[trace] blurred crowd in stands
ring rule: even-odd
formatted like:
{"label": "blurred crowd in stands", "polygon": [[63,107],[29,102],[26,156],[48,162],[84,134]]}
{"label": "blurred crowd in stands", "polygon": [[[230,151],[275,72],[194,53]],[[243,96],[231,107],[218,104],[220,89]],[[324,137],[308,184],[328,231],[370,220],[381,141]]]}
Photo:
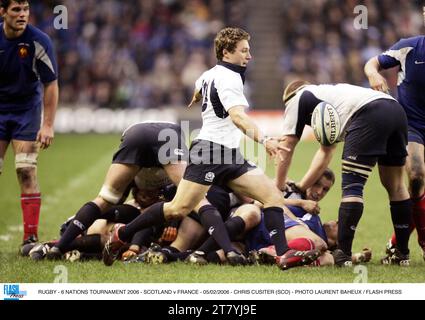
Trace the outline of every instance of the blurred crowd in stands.
{"label": "blurred crowd in stands", "polygon": [[[246,24],[247,16],[256,12],[248,12],[245,0],[31,0],[32,22],[52,37],[57,51],[60,70],[61,104],[92,105],[97,107],[120,108],[151,108],[170,105],[184,106],[189,100],[193,90],[194,82],[202,72],[216,63],[213,48],[213,39],[216,32],[227,25],[249,28]],[[301,77],[316,83],[348,82],[355,84],[366,85],[362,69],[366,60],[392,45],[400,38],[424,33],[421,1],[401,0],[282,0],[282,27],[275,30],[282,33],[283,45],[279,66],[282,73],[282,83]],[[68,10],[68,30],[56,30],[53,26],[53,7],[60,4],[65,5]],[[354,14],[352,9],[358,4],[364,4],[368,10],[368,30],[356,30],[353,25]],[[268,5],[266,1],[258,5]]]}
{"label": "blurred crowd in stands", "polygon": [[[152,108],[165,105],[185,105],[193,92],[194,82],[205,69],[215,64],[212,43],[215,34],[226,24],[243,26],[243,1],[207,0],[190,0],[186,1],[170,0],[66,0],[62,1],[31,1],[33,23],[53,37],[59,57],[61,97],[61,104],[77,104],[81,105],[94,104],[99,107],[122,108]],[[54,30],[52,21],[54,17],[52,7],[61,3],[68,9],[69,25],[67,30]]]}
{"label": "blurred crowd in stands", "polygon": [[[365,86],[369,85],[363,73],[363,66],[370,58],[386,50],[396,43],[399,39],[424,34],[423,1],[401,0],[337,0],[333,1],[325,0],[284,0],[283,5],[283,42],[286,46],[282,52],[280,63],[283,78],[285,83],[297,78],[307,79],[314,83],[332,83],[345,82]],[[396,94],[396,72],[388,72],[392,89],[392,94]],[[359,4],[364,5],[367,10],[367,19],[360,20],[361,14],[365,12],[361,7],[357,7],[356,14],[353,9]],[[357,16],[357,22],[367,23],[367,29],[356,29],[354,20]]]}

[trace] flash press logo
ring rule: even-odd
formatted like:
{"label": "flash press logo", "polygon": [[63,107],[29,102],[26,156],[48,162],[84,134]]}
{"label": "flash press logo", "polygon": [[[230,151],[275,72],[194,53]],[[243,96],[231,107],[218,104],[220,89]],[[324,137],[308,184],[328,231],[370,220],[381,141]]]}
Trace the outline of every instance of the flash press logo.
{"label": "flash press logo", "polygon": [[28,294],[27,293],[26,291],[20,291],[20,288],[18,284],[11,284],[7,285],[4,285],[4,300],[17,300],[21,299]]}

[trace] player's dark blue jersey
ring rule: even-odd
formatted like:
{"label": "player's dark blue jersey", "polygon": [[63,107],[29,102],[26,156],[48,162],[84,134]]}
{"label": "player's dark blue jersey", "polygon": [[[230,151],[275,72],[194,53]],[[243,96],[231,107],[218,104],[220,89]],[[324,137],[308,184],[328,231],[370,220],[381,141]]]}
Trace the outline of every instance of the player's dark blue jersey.
{"label": "player's dark blue jersey", "polygon": [[419,130],[425,130],[425,36],[411,37],[413,38],[402,39],[394,45],[387,51],[378,56],[379,63],[382,68],[386,69],[399,66],[398,84],[398,99],[400,103],[404,108],[407,114],[409,125]]}
{"label": "player's dark blue jersey", "polygon": [[307,212],[303,209],[300,207],[292,206],[288,206],[288,207],[293,214],[298,218],[304,222],[309,228],[309,229],[320,237],[326,242],[328,241],[326,233],[324,229],[320,218],[319,215],[313,215]]}
{"label": "player's dark blue jersey", "polygon": [[[245,238],[245,244],[248,251],[253,250],[258,250],[265,247],[272,245],[270,237],[264,221],[264,213],[261,213],[261,219],[260,224],[248,232]],[[312,215],[308,213],[300,207],[288,206],[288,207],[292,213],[306,224],[310,230],[316,234],[320,237],[327,243],[328,239],[320,218],[318,215]],[[284,218],[285,230],[291,228],[295,226],[300,225],[300,223],[291,219],[285,215]]]}
{"label": "player's dark blue jersey", "polygon": [[27,110],[41,104],[42,95],[41,90],[41,83],[48,83],[57,79],[57,64],[50,38],[44,33],[35,27],[28,25],[25,31],[20,37],[8,40],[5,36],[2,22],[0,25],[0,111],[20,111]]}

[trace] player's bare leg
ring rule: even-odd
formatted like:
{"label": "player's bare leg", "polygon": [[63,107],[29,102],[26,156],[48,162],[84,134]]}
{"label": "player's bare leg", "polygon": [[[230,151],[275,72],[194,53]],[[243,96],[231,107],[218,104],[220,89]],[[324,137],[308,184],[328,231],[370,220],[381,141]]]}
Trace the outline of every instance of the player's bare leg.
{"label": "player's bare leg", "polygon": [[409,155],[406,164],[406,168],[409,180],[409,190],[413,204],[413,208],[412,212],[413,220],[412,226],[417,228],[418,242],[423,252],[424,260],[425,258],[425,172],[424,145],[413,142],[409,142],[408,147],[408,151]]}
{"label": "player's bare leg", "polygon": [[39,147],[37,143],[33,141],[12,140],[12,145],[15,156],[15,164],[17,176],[21,192],[21,205],[23,216],[24,231],[23,244],[38,241],[38,228],[41,203],[41,196],[37,176],[37,160],[39,151]]}
{"label": "player's bare leg", "polygon": [[178,186],[184,175],[184,174],[187,164],[185,161],[181,161],[181,162],[164,165],[163,167],[168,176],[173,183],[177,186]]}

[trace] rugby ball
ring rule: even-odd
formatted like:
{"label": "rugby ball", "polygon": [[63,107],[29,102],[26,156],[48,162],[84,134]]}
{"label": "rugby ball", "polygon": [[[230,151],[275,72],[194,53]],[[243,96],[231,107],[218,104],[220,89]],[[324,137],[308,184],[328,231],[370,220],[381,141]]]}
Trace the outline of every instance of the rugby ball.
{"label": "rugby ball", "polygon": [[335,143],[340,135],[341,124],[339,116],[336,109],[331,105],[325,102],[320,102],[315,108],[312,114],[311,125],[313,129],[316,138],[322,145],[329,146]]}

